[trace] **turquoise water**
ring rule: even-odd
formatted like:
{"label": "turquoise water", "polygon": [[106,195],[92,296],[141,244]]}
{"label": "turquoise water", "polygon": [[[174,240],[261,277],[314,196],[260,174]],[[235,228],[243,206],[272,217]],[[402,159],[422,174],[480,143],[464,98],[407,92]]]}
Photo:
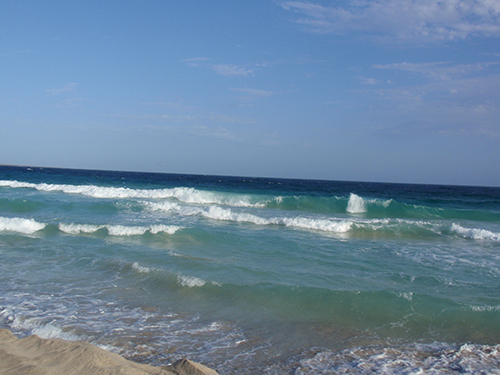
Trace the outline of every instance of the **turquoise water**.
{"label": "turquoise water", "polygon": [[500,373],[500,188],[386,184],[91,171],[0,166],[0,325],[21,336],[35,333],[43,337],[59,337],[74,340],[83,339],[140,362],[161,366],[184,356],[209,366],[224,374],[421,373]]}

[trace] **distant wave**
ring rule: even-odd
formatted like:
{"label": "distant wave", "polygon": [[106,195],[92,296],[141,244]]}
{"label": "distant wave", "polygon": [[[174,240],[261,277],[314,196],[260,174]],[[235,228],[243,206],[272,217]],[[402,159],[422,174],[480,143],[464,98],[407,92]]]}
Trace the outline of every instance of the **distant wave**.
{"label": "distant wave", "polygon": [[252,197],[247,195],[233,194],[227,194],[200,190],[192,188],[182,187],[159,189],[138,189],[110,187],[103,187],[92,185],[72,185],[50,184],[42,183],[38,184],[14,181],[0,180],[0,187],[23,188],[29,188],[47,192],[58,191],[68,194],[78,194],[94,198],[119,199],[161,199],[174,198],[181,202],[199,204],[216,204],[229,205],[239,207],[263,207],[267,201],[260,201],[252,202]]}
{"label": "distant wave", "polygon": [[[188,204],[194,206],[201,205],[205,206],[212,205],[245,208],[263,208],[306,213],[331,215],[340,214],[349,214],[355,217],[386,218],[416,219],[423,220],[445,219],[472,220],[494,222],[500,222],[500,213],[486,210],[471,210],[437,207],[399,202],[393,199],[387,199],[364,197],[351,192],[349,196],[285,195],[244,194],[203,190],[185,187],[179,187],[159,189],[138,189],[119,187],[107,187],[91,185],[67,185],[61,184],[31,183],[7,180],[0,180],[0,187],[21,188],[26,188],[49,192],[62,192],[68,194],[76,194],[99,199],[136,199],[156,201],[165,200]],[[24,210],[31,207],[27,202],[8,202],[1,203],[10,211]],[[324,223],[310,223],[312,229],[321,229]],[[296,223],[281,222],[280,225],[296,226]],[[38,203],[33,203],[33,208],[37,207]],[[303,222],[297,226],[304,226]],[[254,221],[245,219],[243,221]]]}

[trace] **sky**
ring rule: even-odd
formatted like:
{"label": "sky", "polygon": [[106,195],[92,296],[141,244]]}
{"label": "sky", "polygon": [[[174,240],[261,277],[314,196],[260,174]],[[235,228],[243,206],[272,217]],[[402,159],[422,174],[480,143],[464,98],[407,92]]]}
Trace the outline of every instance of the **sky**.
{"label": "sky", "polygon": [[500,0],[357,0],[343,1],[216,0],[135,0],[104,1],[54,0],[5,0],[0,7],[0,164],[130,171],[385,182],[500,186]]}

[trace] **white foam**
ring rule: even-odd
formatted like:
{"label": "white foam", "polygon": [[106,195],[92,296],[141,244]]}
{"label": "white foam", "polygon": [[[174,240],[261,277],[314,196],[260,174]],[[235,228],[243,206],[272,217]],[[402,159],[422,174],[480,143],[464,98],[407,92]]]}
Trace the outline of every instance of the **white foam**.
{"label": "white foam", "polygon": [[224,208],[216,206],[211,206],[207,208],[187,206],[182,206],[178,204],[169,202],[153,203],[155,202],[147,202],[146,205],[153,210],[159,210],[173,212],[186,216],[200,216],[214,220],[252,223],[258,225],[279,225],[301,229],[307,229],[318,230],[327,232],[342,233],[346,233],[351,229],[353,222],[349,220],[340,220],[313,218],[299,216],[295,217],[275,217],[265,218],[250,213],[242,212],[235,212],[228,208]]}
{"label": "white foam", "polygon": [[186,276],[178,275],[177,279],[179,284],[182,286],[189,287],[200,287],[206,284],[206,281],[203,280],[199,278],[191,276]]}
{"label": "white foam", "polygon": [[73,334],[63,331],[62,329],[51,323],[44,324],[37,318],[26,318],[18,316],[15,316],[13,320],[11,325],[12,329],[21,330],[29,330],[33,334],[45,339],[58,338],[73,341],[79,340],[79,337]]}
{"label": "white foam", "polygon": [[135,236],[144,234],[148,229],[148,227],[134,226],[111,225],[110,225],[107,225],[106,227],[108,231],[109,235],[116,236]]}
{"label": "white foam", "polygon": [[155,234],[162,232],[172,235],[173,234],[182,228],[178,226],[170,225],[151,225],[148,229],[150,233]]}
{"label": "white foam", "polygon": [[12,218],[0,217],[0,232],[5,231],[21,233],[26,234],[32,234],[36,232],[45,228],[46,224],[38,222],[33,219],[16,218]]}
{"label": "white foam", "polygon": [[73,235],[77,235],[81,233],[89,234],[94,233],[101,229],[106,228],[110,236],[133,236],[142,235],[149,231],[152,234],[157,234],[161,232],[169,234],[173,234],[182,227],[171,225],[161,225],[139,226],[109,225],[78,224],[68,224],[60,223],[59,228],[62,232]]}
{"label": "white foam", "polygon": [[349,199],[346,211],[350,213],[362,213],[366,212],[366,210],[365,201],[359,196],[353,193],[351,193]]}
{"label": "white foam", "polygon": [[59,230],[63,232],[68,234],[75,235],[82,233],[84,233],[88,234],[93,233],[105,227],[101,225],[81,224],[68,224],[60,223],[59,226]]}
{"label": "white foam", "polygon": [[138,262],[134,262],[132,265],[132,268],[137,271],[141,273],[147,273],[151,272],[151,270],[150,268],[139,265],[139,263]]}
{"label": "white foam", "polygon": [[494,306],[488,305],[482,306],[472,305],[470,306],[473,312],[489,312],[493,311],[500,312],[500,305]]}
{"label": "white foam", "polygon": [[323,374],[329,373],[356,374],[371,374],[375,373],[392,374],[440,374],[444,373],[491,374],[500,374],[500,345],[491,346],[485,345],[465,344],[457,347],[446,344],[435,343],[418,345],[401,348],[358,348],[348,349],[340,352],[324,351],[319,352],[311,358],[300,361],[300,366],[295,373],[299,375],[312,373]]}
{"label": "white foam", "polygon": [[409,301],[412,301],[413,297],[413,292],[394,292],[395,295],[400,298],[403,298]]}
{"label": "white foam", "polygon": [[465,228],[458,224],[453,223],[451,227],[451,231],[465,238],[473,239],[478,240],[487,240],[500,241],[500,233],[496,233],[488,230],[475,228]]}
{"label": "white foam", "polygon": [[33,328],[31,332],[36,335],[40,337],[45,339],[60,338],[66,340],[72,341],[76,341],[80,339],[79,337],[70,333],[64,331],[60,328],[49,323],[50,324],[43,325],[36,328]]}
{"label": "white foam", "polygon": [[129,199],[133,198],[144,199],[163,199],[174,198],[184,203],[205,204],[220,204],[239,207],[261,207],[265,206],[265,202],[252,202],[252,198],[248,195],[230,194],[226,194],[200,190],[192,188],[182,187],[159,189],[138,189],[110,187],[103,187],[91,185],[75,185],[53,184],[40,183],[40,184],[4,180],[0,180],[0,187],[23,188],[29,188],[49,192],[58,191],[69,194],[78,194],[95,198],[120,199]]}
{"label": "white foam", "polygon": [[337,221],[324,219],[314,219],[302,217],[296,217],[294,218],[284,218],[283,221],[284,225],[291,227],[303,228],[307,229],[318,230],[328,232],[341,233],[345,233],[351,230],[353,223],[352,221],[340,220]]}

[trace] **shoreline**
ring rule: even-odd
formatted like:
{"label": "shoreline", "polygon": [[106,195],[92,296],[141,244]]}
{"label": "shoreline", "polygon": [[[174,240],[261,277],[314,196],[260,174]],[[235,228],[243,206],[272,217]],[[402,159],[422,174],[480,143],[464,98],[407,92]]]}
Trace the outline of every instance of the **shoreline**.
{"label": "shoreline", "polygon": [[69,341],[61,339],[43,339],[34,334],[20,339],[7,329],[0,329],[0,375],[21,375],[25,374],[36,375],[163,375],[218,375],[217,372],[201,364],[184,359],[179,360],[169,366],[156,367],[149,365],[137,363],[84,341]]}

